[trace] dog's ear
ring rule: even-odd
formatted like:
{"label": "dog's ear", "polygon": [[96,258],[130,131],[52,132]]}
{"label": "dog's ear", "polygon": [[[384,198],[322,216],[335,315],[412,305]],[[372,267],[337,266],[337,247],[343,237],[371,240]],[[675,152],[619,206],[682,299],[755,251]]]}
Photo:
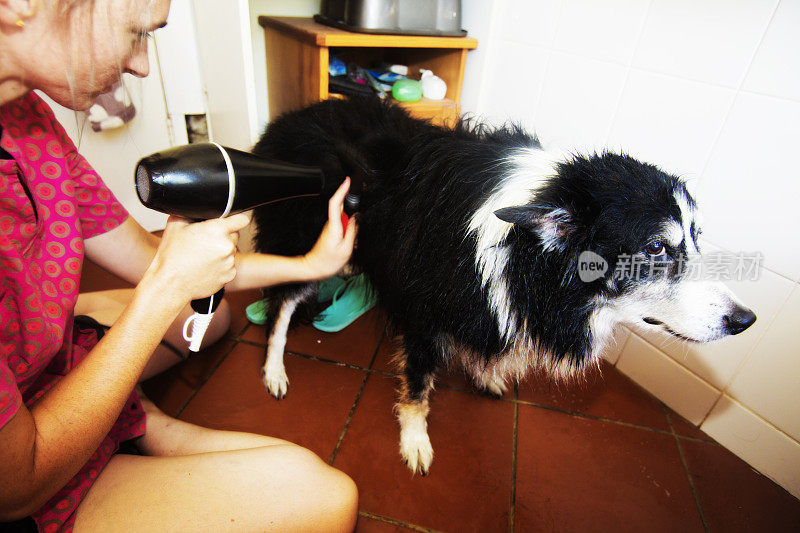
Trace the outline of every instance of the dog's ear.
{"label": "dog's ear", "polygon": [[573,216],[565,209],[532,205],[525,205],[502,208],[493,213],[500,219],[535,233],[540,237],[545,248],[561,248],[565,240],[575,228]]}

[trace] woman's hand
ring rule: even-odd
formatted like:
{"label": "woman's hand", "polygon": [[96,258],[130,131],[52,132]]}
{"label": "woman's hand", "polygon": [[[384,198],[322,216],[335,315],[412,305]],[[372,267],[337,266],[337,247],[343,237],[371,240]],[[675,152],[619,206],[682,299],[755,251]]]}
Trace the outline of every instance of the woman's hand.
{"label": "woman's hand", "polygon": [[342,217],[344,199],[350,187],[350,179],[346,178],[329,202],[329,218],[321,233],[319,238],[312,250],[302,258],[304,265],[307,270],[310,279],[321,279],[329,277],[337,273],[347,262],[352,254],[357,232],[356,228],[355,217],[351,217],[348,223],[346,231],[343,230]]}
{"label": "woman's hand", "polygon": [[235,253],[238,240],[238,232],[249,224],[250,216],[246,214],[238,214],[230,217],[193,223],[175,216],[169,218],[159,247],[155,257],[143,280],[157,280],[165,290],[176,291],[176,297],[184,302],[210,296],[235,277],[236,273]]}

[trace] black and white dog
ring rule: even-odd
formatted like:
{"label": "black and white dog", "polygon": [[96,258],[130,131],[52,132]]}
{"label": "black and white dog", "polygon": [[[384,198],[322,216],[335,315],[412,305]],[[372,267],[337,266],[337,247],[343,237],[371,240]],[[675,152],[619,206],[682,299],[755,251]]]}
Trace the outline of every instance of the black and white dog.
{"label": "black and white dog", "polygon": [[[558,378],[574,375],[597,360],[619,322],[637,324],[691,341],[706,342],[744,331],[756,318],[723,284],[686,276],[688,261],[699,256],[698,241],[700,230],[695,202],[680,179],[625,155],[610,154],[558,157],[542,149],[537,139],[514,126],[490,129],[464,122],[449,130],[410,117],[403,109],[373,99],[328,100],[272,121],[253,151],[257,154],[300,164],[321,166],[329,173],[362,177],[365,187],[360,201],[358,242],[350,265],[366,273],[402,344],[398,360],[401,385],[396,412],[401,426],[400,453],[413,471],[426,473],[434,455],[427,431],[428,399],[438,367],[460,360],[480,389],[501,396],[509,379],[521,379],[530,368],[542,368]],[[256,248],[262,252],[299,256],[311,249],[325,221],[327,203],[335,184],[319,199],[299,199],[256,209]],[[310,316],[316,284],[273,287],[266,291],[269,302],[267,359],[264,368],[265,385],[274,396],[282,398],[289,387],[282,356],[292,314]],[[586,261],[598,269],[581,272]],[[636,268],[620,268],[622,261],[631,262]]]}

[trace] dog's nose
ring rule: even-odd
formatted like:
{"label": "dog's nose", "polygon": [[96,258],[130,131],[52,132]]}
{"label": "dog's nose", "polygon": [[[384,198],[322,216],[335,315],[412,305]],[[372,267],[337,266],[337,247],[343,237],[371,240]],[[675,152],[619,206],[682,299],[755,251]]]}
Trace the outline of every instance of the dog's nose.
{"label": "dog's nose", "polygon": [[756,320],[756,315],[749,309],[740,307],[736,307],[732,313],[723,317],[723,323],[731,335],[739,334],[749,328]]}

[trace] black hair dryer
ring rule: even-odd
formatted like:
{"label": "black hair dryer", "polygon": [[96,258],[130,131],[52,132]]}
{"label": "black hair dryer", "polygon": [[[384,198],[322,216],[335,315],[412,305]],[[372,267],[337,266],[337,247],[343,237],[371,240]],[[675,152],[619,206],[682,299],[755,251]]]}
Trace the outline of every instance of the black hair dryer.
{"label": "black hair dryer", "polygon": [[[148,208],[198,221],[227,216],[286,199],[320,195],[324,185],[324,176],[319,168],[290,164],[268,159],[245,152],[224,147],[215,142],[184,145],[155,153],[139,160],[135,173],[136,188],[139,199]],[[196,313],[184,324],[184,337],[190,344],[190,351],[198,351],[203,337],[224,292],[224,288],[212,296],[193,301],[191,305]]]}

